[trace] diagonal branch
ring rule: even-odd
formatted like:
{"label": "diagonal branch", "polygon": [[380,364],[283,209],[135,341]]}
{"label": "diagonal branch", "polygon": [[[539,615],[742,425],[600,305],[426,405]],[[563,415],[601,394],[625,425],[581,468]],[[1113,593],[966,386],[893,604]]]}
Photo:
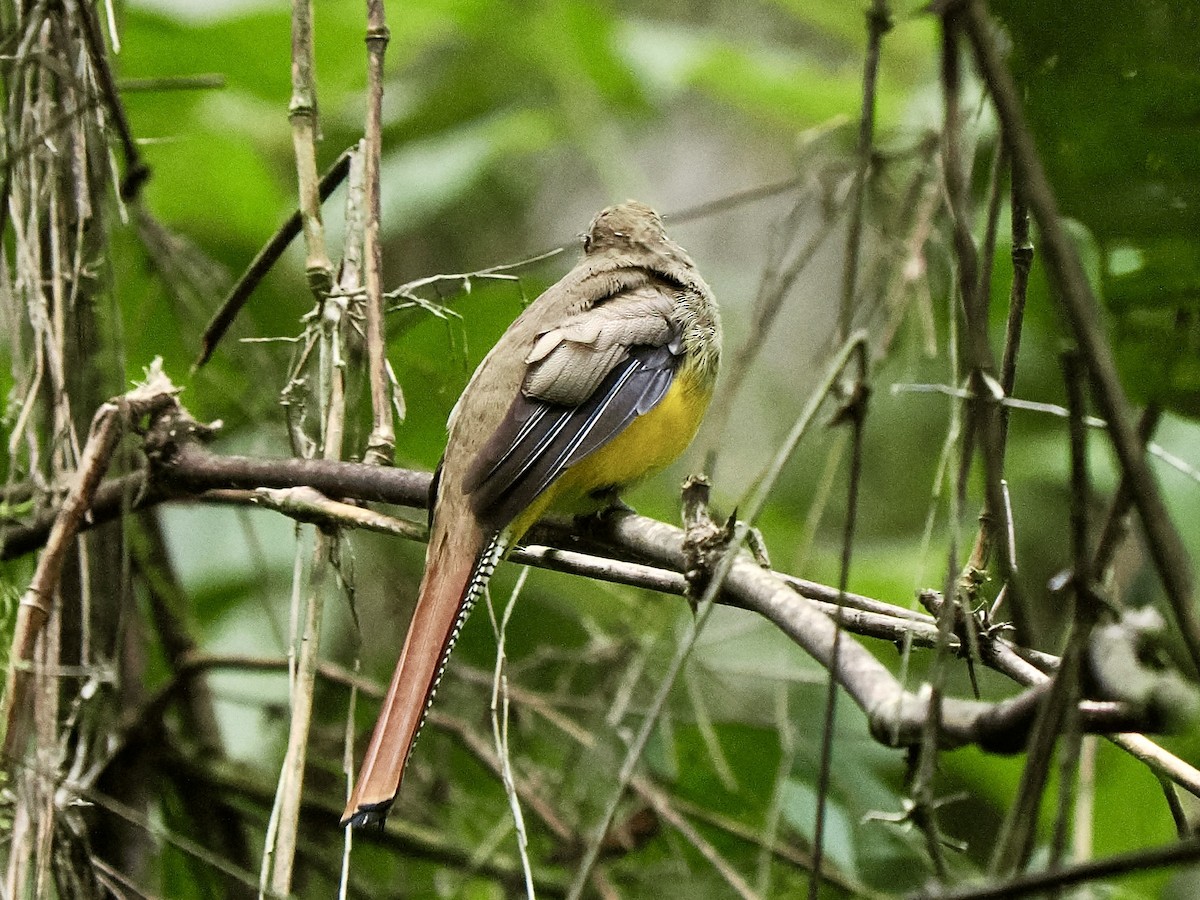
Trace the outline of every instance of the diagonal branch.
{"label": "diagonal branch", "polygon": [[123,433],[142,418],[174,402],[176,389],[161,371],[161,360],[156,359],[148,371],[146,382],[122,396],[102,405],[96,412],[71,490],[56,514],[42,555],[29,586],[20,601],[10,654],[3,713],[4,731],[3,756],[10,760],[22,751],[24,738],[23,722],[35,643],[50,616],[68,552],[74,545],[74,538],[84,525],[85,516]]}
{"label": "diagonal branch", "polygon": [[1181,537],[1171,519],[1157,482],[1150,470],[1101,320],[1100,306],[1089,285],[1079,254],[1064,228],[1055,196],[1043,167],[1013,79],[1002,58],[995,41],[994,26],[983,0],[967,0],[962,20],[1001,123],[1005,141],[1011,151],[1015,177],[1020,179],[1025,198],[1041,232],[1047,272],[1090,374],[1095,403],[1109,424],[1109,435],[1148,538],[1148,546],[1176,618],[1194,669],[1200,673],[1200,619],[1195,608],[1192,565]]}

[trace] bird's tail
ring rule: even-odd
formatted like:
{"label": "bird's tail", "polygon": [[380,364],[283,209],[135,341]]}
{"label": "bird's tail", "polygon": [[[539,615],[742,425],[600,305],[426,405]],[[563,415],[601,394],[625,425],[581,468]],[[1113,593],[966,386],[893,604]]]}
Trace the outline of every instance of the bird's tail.
{"label": "bird's tail", "polygon": [[432,550],[422,582],[414,615],[341,824],[359,826],[382,823],[399,789],[406,763],[431,705],[450,653],[469,612],[485,588],[508,543],[505,534],[494,534],[486,541],[481,552],[475,554],[446,546]]}

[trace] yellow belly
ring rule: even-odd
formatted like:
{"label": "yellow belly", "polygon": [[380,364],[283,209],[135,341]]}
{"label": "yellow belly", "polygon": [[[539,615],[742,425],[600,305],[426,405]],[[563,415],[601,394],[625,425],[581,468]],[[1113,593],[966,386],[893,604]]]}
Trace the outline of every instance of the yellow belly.
{"label": "yellow belly", "polygon": [[661,401],[649,412],[637,418],[612,440],[569,468],[552,484],[511,524],[512,540],[517,540],[542,514],[551,509],[574,514],[596,511],[603,503],[592,496],[597,491],[625,486],[664,468],[680,456],[694,438],[712,395],[712,385],[701,384],[686,367],[674,381]]}

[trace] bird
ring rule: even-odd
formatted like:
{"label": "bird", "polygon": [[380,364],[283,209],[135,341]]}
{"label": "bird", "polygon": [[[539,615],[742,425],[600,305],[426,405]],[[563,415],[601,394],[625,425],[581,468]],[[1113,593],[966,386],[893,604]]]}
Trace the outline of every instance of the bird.
{"label": "bird", "polygon": [[631,200],[599,211],[582,237],[582,258],[565,276],[539,296],[512,323],[476,369],[448,418],[447,446],[431,487],[430,537],[414,615],[342,820],[342,826],[382,825],[398,793],[404,771],[459,632],[501,559],[547,510],[584,515],[617,505],[619,490],[663,468],[680,456],[694,438],[715,388],[721,349],[721,324],[716,300],[686,251],[666,235],[660,217],[650,206]]}

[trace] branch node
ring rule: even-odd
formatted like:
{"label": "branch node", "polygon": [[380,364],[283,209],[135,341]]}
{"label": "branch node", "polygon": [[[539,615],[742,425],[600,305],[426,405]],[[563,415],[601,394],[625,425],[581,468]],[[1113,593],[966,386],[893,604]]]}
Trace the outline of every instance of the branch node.
{"label": "branch node", "polygon": [[684,573],[687,585],[686,596],[694,615],[697,611],[699,598],[703,596],[716,566],[731,538],[736,518],[732,517],[724,527],[716,523],[709,513],[708,504],[711,488],[710,480],[705,475],[689,475],[682,484],[682,517],[685,533],[683,544],[684,562]]}

